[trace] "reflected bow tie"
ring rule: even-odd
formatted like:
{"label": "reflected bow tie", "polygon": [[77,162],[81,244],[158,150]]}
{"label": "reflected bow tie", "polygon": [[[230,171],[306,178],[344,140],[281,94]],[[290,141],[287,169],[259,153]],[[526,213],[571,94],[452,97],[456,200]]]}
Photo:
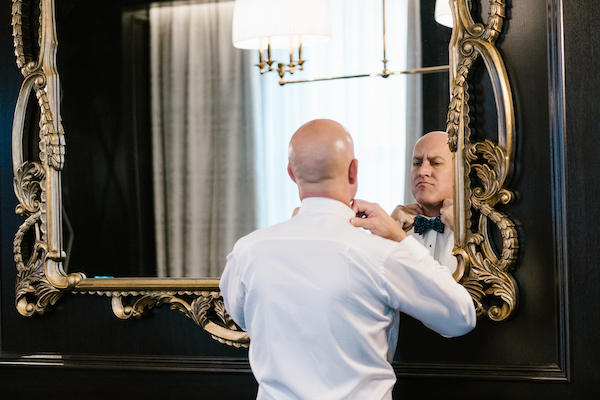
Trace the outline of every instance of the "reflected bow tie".
{"label": "reflected bow tie", "polygon": [[435,218],[431,219],[425,218],[427,217],[419,216],[415,217],[414,222],[414,232],[418,234],[422,235],[429,230],[432,229],[443,234],[445,225],[441,221],[441,215],[439,215]]}

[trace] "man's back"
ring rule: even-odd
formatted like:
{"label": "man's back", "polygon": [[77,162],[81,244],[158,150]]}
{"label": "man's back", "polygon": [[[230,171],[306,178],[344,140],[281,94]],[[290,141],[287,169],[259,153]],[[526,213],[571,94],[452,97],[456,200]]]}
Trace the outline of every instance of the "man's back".
{"label": "man's back", "polygon": [[[369,234],[352,226],[349,221],[355,213],[343,203],[326,198],[309,198],[304,200],[299,214],[286,222],[251,234],[240,240],[230,255],[221,285],[228,312],[243,329],[247,330],[251,339],[250,360],[253,372],[260,385],[258,399],[380,399],[389,394],[396,380],[390,362],[394,352],[398,330],[398,309],[411,311],[421,299],[413,292],[421,286],[421,271],[414,270],[414,255],[397,243]],[[392,269],[386,264],[391,256],[394,260]],[[446,278],[450,273],[440,266]]]}

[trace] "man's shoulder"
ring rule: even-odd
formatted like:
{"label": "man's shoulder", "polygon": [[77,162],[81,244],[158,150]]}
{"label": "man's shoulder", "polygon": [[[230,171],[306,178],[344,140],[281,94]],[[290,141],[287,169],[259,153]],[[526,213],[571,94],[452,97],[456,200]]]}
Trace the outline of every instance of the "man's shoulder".
{"label": "man's shoulder", "polygon": [[377,259],[382,263],[384,263],[391,253],[398,250],[403,251],[403,248],[400,243],[381,237],[359,228],[352,228],[353,230],[352,234],[353,238],[352,243],[353,243],[352,250],[368,255],[372,258]]}
{"label": "man's shoulder", "polygon": [[290,220],[287,220],[280,223],[263,228],[257,229],[245,235],[238,239],[234,247],[234,248],[242,248],[249,245],[254,242],[267,239],[280,237],[286,229],[286,227],[289,223]]}

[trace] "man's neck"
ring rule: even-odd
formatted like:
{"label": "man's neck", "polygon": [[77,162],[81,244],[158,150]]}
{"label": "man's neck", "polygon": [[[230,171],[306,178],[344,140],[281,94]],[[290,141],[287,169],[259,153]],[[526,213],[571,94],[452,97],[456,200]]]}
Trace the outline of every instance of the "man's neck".
{"label": "man's neck", "polygon": [[423,211],[423,215],[429,217],[437,217],[440,213],[441,205],[437,206],[429,206],[421,205],[421,207]]}
{"label": "man's neck", "polygon": [[317,197],[328,198],[339,201],[345,204],[351,208],[351,199],[346,195],[337,191],[317,190],[304,189],[299,191],[300,199],[301,200],[312,197]]}

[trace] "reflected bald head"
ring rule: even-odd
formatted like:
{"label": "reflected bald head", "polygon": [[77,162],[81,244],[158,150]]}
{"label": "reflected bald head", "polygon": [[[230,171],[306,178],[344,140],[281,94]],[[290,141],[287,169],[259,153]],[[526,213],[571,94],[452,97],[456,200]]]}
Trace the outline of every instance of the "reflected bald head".
{"label": "reflected bald head", "polygon": [[431,131],[420,138],[417,142],[415,146],[415,153],[419,153],[422,148],[436,147],[440,147],[445,152],[450,153],[447,143],[448,143],[448,134],[443,131]]}
{"label": "reflected bald head", "polygon": [[288,171],[293,180],[298,184],[301,198],[317,196],[335,198],[348,204],[356,193],[356,180],[357,162],[354,158],[354,143],[349,133],[340,123],[326,119],[317,119],[309,122],[300,127],[293,136],[289,145],[289,162]]}
{"label": "reflected bald head", "polygon": [[332,120],[324,119],[317,119],[309,122],[300,127],[292,137],[289,147],[289,164],[298,183],[319,183],[345,176],[350,162],[354,159],[354,148],[352,139],[348,131],[340,124]]}

